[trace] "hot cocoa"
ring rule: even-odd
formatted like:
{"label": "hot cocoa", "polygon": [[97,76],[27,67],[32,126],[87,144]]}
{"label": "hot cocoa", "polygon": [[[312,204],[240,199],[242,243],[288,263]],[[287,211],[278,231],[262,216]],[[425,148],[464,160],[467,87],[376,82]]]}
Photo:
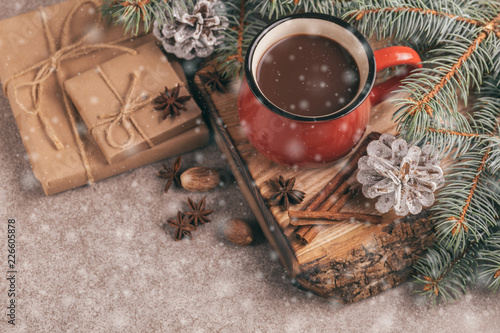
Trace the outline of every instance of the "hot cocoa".
{"label": "hot cocoa", "polygon": [[332,39],[317,35],[297,34],[285,38],[272,45],[262,56],[257,69],[257,83],[264,96],[277,107],[283,110],[296,115],[313,117],[331,114],[343,108],[351,102],[359,90],[360,78],[358,67],[354,59],[345,48]]}

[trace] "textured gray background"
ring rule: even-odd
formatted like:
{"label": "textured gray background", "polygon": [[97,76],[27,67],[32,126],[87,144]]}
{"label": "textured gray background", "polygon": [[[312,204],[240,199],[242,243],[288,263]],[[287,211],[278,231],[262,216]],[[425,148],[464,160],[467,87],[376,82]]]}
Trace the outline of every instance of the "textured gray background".
{"label": "textured gray background", "polygon": [[[234,216],[253,221],[252,214],[234,182],[208,194],[208,206],[217,210],[212,216],[213,222],[200,228],[194,235],[194,241],[174,242],[172,232],[166,234],[159,225],[181,208],[187,197],[186,191],[175,188],[167,195],[162,195],[163,181],[155,176],[162,163],[157,163],[101,182],[92,187],[82,188],[46,198],[30,169],[7,99],[0,94],[0,257],[0,308],[0,332],[158,332],[162,331],[227,332],[301,332],[498,332],[500,325],[500,298],[481,290],[473,290],[461,300],[449,305],[431,306],[414,294],[410,282],[372,298],[347,306],[339,305],[294,288],[289,282],[267,243],[244,248],[234,246],[225,241],[221,231],[223,223]],[[6,238],[7,218],[17,218],[18,253],[18,324],[16,328],[8,327],[5,317],[7,256]],[[207,165],[228,173],[228,167],[214,143],[207,148],[185,155],[184,166]],[[59,0],[0,0],[0,20],[35,9],[40,5],[55,4]],[[197,194],[193,198],[200,199],[203,195]]]}

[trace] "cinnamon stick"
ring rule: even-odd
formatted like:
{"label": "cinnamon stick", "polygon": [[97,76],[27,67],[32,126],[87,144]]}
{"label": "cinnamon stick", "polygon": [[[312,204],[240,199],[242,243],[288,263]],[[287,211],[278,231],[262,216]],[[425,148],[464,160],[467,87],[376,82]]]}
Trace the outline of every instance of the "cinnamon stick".
{"label": "cinnamon stick", "polygon": [[[338,205],[339,200],[345,196],[349,191],[350,187],[350,184],[346,182],[342,183],[339,188],[316,210],[321,211],[330,211],[334,208],[333,207]],[[308,211],[310,210],[305,210]]]}
{"label": "cinnamon stick", "polygon": [[[322,190],[305,205],[304,205],[302,210],[307,211],[314,211],[334,193],[353,173],[357,168],[359,159],[366,154],[366,148],[370,142],[379,138],[381,134],[377,132],[370,132],[360,144],[341,170],[332,178]],[[307,244],[316,236],[310,237],[308,241],[303,237],[314,227],[310,226],[300,226],[295,230],[296,236],[302,243]]]}
{"label": "cinnamon stick", "polygon": [[319,233],[319,228],[315,228],[312,226],[300,226],[295,231],[296,235],[296,239],[298,239],[302,245],[306,245],[310,243]]}
{"label": "cinnamon stick", "polygon": [[306,225],[326,225],[333,224],[332,221],[337,221],[354,220],[362,222],[369,222],[373,224],[380,224],[382,221],[382,216],[370,214],[343,212],[319,211],[289,211],[288,214],[290,218],[292,226],[293,225],[301,226]]}
{"label": "cinnamon stick", "polygon": [[[304,226],[297,228],[305,231],[304,232],[303,235],[300,231],[296,233],[296,238],[304,245],[306,245],[312,241],[325,227],[316,225],[311,227],[308,226]],[[330,207],[329,211],[339,211],[346,203],[348,199],[354,196],[355,191],[349,190],[344,192],[342,196]]]}
{"label": "cinnamon stick", "polygon": [[319,225],[313,225],[307,226],[303,225],[305,226],[300,226],[297,228],[296,237],[299,240],[302,245],[306,245],[313,241],[316,237],[321,231],[324,227],[325,226]]}
{"label": "cinnamon stick", "polygon": [[358,192],[359,191],[350,189],[344,193],[340,198],[329,210],[330,211],[338,211],[342,208],[343,208],[349,198],[354,198],[357,194]]}
{"label": "cinnamon stick", "polygon": [[[348,199],[350,186],[346,181],[319,207],[319,210],[324,211],[336,211],[342,207]],[[302,226],[296,229],[296,237],[302,244],[306,245],[316,237],[322,229],[322,227],[308,226]]]}
{"label": "cinnamon stick", "polygon": [[320,192],[305,210],[309,211],[313,211],[317,209],[330,195],[338,189],[340,185],[346,181],[353,173],[357,168],[359,159],[366,154],[366,148],[370,142],[379,138],[381,134],[376,132],[371,132],[361,143],[356,150],[351,156],[344,166],[330,181]]}

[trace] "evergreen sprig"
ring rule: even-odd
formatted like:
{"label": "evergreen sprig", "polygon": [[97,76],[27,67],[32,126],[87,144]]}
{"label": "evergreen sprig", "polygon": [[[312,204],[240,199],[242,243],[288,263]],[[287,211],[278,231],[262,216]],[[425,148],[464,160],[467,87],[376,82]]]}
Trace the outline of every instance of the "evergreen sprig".
{"label": "evergreen sprig", "polygon": [[477,244],[472,244],[461,252],[452,251],[437,247],[429,249],[426,254],[415,266],[420,275],[416,277],[416,281],[423,286],[422,289],[424,294],[434,298],[440,297],[446,300],[459,298],[462,294],[466,292],[466,286],[471,283],[474,283],[477,271],[477,261],[475,260],[478,250]]}
{"label": "evergreen sprig", "polygon": [[440,193],[437,205],[433,209],[433,217],[437,222],[437,233],[445,248],[453,248],[459,251],[464,249],[472,242],[481,242],[490,232],[490,228],[496,228],[498,216],[498,207],[500,207],[500,186],[495,183],[495,176],[488,171],[487,161],[491,153],[491,149],[478,147],[460,156],[460,162],[456,162],[448,171],[447,180],[448,184]]}
{"label": "evergreen sprig", "polygon": [[480,265],[482,269],[479,273],[479,277],[485,281],[490,290],[496,292],[500,285],[500,268],[500,231],[497,231],[490,236],[484,243],[484,246],[478,254]]}
{"label": "evergreen sprig", "polygon": [[219,65],[224,77],[234,77],[241,76],[244,59],[249,45],[253,38],[266,24],[266,22],[259,13],[257,6],[250,1],[241,0],[230,0],[225,1],[227,12],[224,14],[228,19],[231,28],[223,30],[224,39],[217,49],[216,57],[216,61]]}
{"label": "evergreen sprig", "polygon": [[[500,3],[496,1],[447,1],[395,0],[373,1],[352,1],[353,7],[343,15],[359,28],[363,33],[413,46],[419,50],[428,50],[422,69],[413,71],[403,82],[402,91],[407,92],[408,98],[397,101],[399,108],[394,116],[403,137],[415,144],[431,143],[445,157],[453,158],[454,164],[447,172],[446,185],[440,192],[432,212],[437,231],[437,242],[416,265],[417,282],[421,283],[424,294],[445,299],[455,298],[466,292],[467,287],[475,283],[478,270],[488,282],[492,290],[496,290],[500,282],[500,265],[496,235],[500,230],[500,189],[499,185],[500,157],[499,123],[500,109],[499,65],[500,41]],[[468,98],[474,91],[476,99],[471,112],[463,113],[458,112],[459,102],[467,104]]]}
{"label": "evergreen sprig", "polygon": [[336,1],[326,0],[290,0],[272,1],[250,0],[247,2],[253,3],[257,8],[262,16],[271,19],[276,19],[284,16],[303,11],[304,12],[315,12],[333,15],[339,15],[341,8],[345,7],[344,4],[350,2],[345,0]]}
{"label": "evergreen sprig", "polygon": [[193,2],[190,0],[105,0],[100,9],[103,16],[107,18],[113,23],[124,27],[125,32],[130,32],[134,35],[138,35],[142,29],[147,34],[155,20],[162,25],[172,20],[175,10],[180,8],[187,10],[193,7]]}

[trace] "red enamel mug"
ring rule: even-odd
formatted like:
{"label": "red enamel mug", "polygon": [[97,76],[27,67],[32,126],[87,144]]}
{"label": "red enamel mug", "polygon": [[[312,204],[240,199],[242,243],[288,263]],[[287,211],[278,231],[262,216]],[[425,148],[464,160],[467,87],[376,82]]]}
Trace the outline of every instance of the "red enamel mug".
{"label": "red enamel mug", "polygon": [[[373,51],[364,36],[349,24],[337,18],[328,15],[313,13],[304,13],[289,16],[276,21],[262,30],[251,43],[244,64],[244,77],[238,98],[238,107],[241,126],[248,139],[257,150],[270,159],[282,165],[304,167],[316,167],[333,162],[346,155],[355,147],[365,132],[370,116],[371,107],[381,101],[390,90],[397,87],[401,77],[394,78],[374,87],[376,72],[395,65],[409,65],[421,69],[420,56],[411,48],[399,46]],[[257,68],[264,53],[273,45],[284,38],[299,34],[307,34],[323,36],[335,41],[344,47],[354,59],[358,68],[360,77],[359,90],[351,102],[339,110],[334,110],[329,114],[318,116],[308,116],[298,115],[278,107],[268,100],[260,89],[256,78]]]}

